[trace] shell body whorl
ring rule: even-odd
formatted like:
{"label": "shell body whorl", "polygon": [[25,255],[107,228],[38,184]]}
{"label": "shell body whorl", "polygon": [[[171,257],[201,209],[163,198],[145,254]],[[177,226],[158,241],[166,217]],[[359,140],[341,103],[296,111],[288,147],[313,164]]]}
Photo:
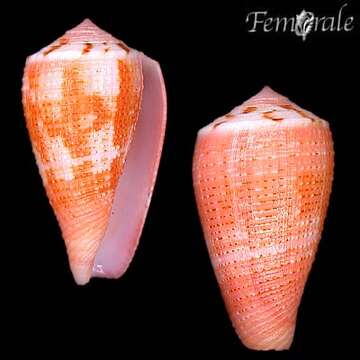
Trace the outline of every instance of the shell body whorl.
{"label": "shell body whorl", "polygon": [[257,350],[288,349],[292,342],[296,321],[297,310],[302,294],[319,242],[330,195],[333,172],[333,149],[331,133],[328,124],[314,115],[303,110],[285,98],[266,88],[256,96],[201,130],[198,135],[193,162],[193,175],[195,192],[198,208],[211,261],[230,317],[237,333],[246,346]]}
{"label": "shell body whorl", "polygon": [[[67,249],[70,264],[76,283],[85,284],[93,276],[119,277],[128,264],[136,246],[151,194],[163,141],[165,118],[165,98],[161,73],[157,64],[138,51],[128,48],[125,44],[99,28],[90,21],[85,20],[53,43],[28,58],[25,66],[22,91],[25,117],[38,167],[50,202],[60,225]],[[134,175],[146,179],[136,190],[141,198],[136,203],[142,210],[134,210],[136,219],[135,230],[124,230],[126,239],[119,239],[116,251],[106,250],[106,263],[110,256],[112,264],[108,270],[105,263],[95,264],[95,258],[102,245],[115,244],[115,240],[104,240],[117,234],[106,235],[114,207],[114,198],[121,181],[129,151],[136,133],[149,126],[146,122],[156,122],[153,127],[157,131],[152,140],[143,140],[149,154],[147,159],[142,154],[145,150],[139,149],[139,140],[135,142],[138,149],[131,151],[136,154],[131,161],[138,161],[139,171]],[[158,107],[154,100],[157,119],[144,119],[137,125],[145,98],[143,93],[145,77],[152,79],[152,85],[161,100]],[[121,222],[129,223],[122,208]],[[128,203],[129,208],[136,206]]]}

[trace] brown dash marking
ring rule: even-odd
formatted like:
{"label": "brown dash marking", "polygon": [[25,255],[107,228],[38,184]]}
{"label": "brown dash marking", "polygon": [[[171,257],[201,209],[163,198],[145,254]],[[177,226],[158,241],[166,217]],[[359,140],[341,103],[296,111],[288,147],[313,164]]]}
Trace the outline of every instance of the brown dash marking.
{"label": "brown dash marking", "polygon": [[60,38],[58,43],[53,45],[47,50],[43,52],[44,57],[45,56],[54,51],[58,49],[64,45],[66,45],[68,43],[68,39],[64,38]]}
{"label": "brown dash marking", "polygon": [[121,41],[117,42],[117,45],[121,48],[127,52],[131,51],[130,50],[130,49],[126,44]]}
{"label": "brown dash marking", "polygon": [[93,44],[92,44],[88,42],[86,43],[85,44],[85,45],[82,51],[82,54],[87,54],[85,53],[91,52],[89,51],[93,48]]}
{"label": "brown dash marking", "polygon": [[292,110],[296,112],[301,116],[305,118],[310,119],[313,123],[315,120],[315,119],[304,112],[303,110],[299,109],[298,109],[290,104],[284,104],[280,106],[288,110]]}
{"label": "brown dash marking", "polygon": [[242,113],[249,113],[253,112],[257,110],[257,107],[253,106],[249,106],[245,108]]}
{"label": "brown dash marking", "polygon": [[290,104],[280,104],[279,106],[285,109],[290,110],[295,110],[294,106],[293,106]]}
{"label": "brown dash marking", "polygon": [[225,121],[221,121],[214,124],[213,127],[214,129],[220,125],[222,125],[222,124],[227,122],[226,119]]}
{"label": "brown dash marking", "polygon": [[272,111],[267,111],[262,113],[262,115],[264,118],[269,119],[275,121],[279,121],[283,120],[283,118],[277,117],[272,116],[274,115],[274,110],[270,110]]}
{"label": "brown dash marking", "polygon": [[236,118],[236,115],[229,113],[224,116],[226,119],[227,120],[222,120],[215,123],[214,122],[213,128],[215,128],[222,124],[227,122],[229,118],[230,119]]}

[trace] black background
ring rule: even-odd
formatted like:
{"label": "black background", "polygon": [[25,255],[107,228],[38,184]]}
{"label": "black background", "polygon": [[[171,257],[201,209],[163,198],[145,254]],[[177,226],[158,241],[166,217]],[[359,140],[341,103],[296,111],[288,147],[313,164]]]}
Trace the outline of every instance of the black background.
{"label": "black background", "polygon": [[[113,5],[101,1],[94,5],[57,3],[44,5],[19,5],[15,12],[3,12],[4,20],[9,22],[5,38],[9,40],[10,51],[7,56],[11,61],[4,74],[10,77],[10,112],[3,121],[10,125],[3,142],[6,146],[4,160],[9,160],[10,186],[3,191],[11,200],[6,212],[11,235],[3,241],[11,248],[3,252],[10,263],[2,273],[10,280],[13,289],[8,293],[11,334],[21,349],[40,351],[47,345],[53,344],[52,353],[75,346],[93,352],[113,351],[116,357],[128,358],[127,351],[144,352],[144,356],[187,357],[220,354],[222,358],[309,358],[316,353],[324,354],[356,349],[350,324],[356,323],[357,252],[356,208],[358,180],[356,169],[358,165],[359,40],[360,14],[353,1],[349,1],[344,13],[355,17],[355,29],[347,33],[311,33],[305,42],[291,33],[249,33],[245,18],[249,11],[266,9],[274,16],[293,16],[304,8],[318,15],[336,15],[343,1],[326,2],[326,7],[303,1],[286,5],[275,2],[242,2],[236,7],[221,2],[215,5],[204,4],[195,9],[195,3],[186,5],[171,3],[167,5],[118,3]],[[84,287],[76,286],[69,269],[65,249],[57,223],[45,195],[32,153],[22,113],[21,98],[21,79],[25,58],[51,42],[86,18],[90,17],[98,26],[160,62],[164,73],[168,95],[168,125],[158,179],[138,250],[127,273],[119,280],[94,279]],[[335,142],[336,162],[333,191],[320,247],[302,299],[293,346],[288,353],[261,353],[247,350],[237,338],[226,313],[209,260],[194,201],[191,173],[192,157],[197,130],[252,96],[266,84],[304,108],[310,110],[329,121]]]}

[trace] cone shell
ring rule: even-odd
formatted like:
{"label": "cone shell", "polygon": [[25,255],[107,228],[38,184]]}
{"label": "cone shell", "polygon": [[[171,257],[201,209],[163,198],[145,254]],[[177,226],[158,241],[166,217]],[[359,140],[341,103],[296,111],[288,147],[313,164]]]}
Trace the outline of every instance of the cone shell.
{"label": "cone shell", "polygon": [[77,283],[84,284],[93,276],[118,277],[126,270],[135,251],[146,214],[155,180],[164,136],[166,116],[166,100],[164,84],[159,65],[141,53],[130,48],[95,25],[90,20],[86,20],[53,43],[28,58],[25,66],[22,91],[25,117],[35,156],[48,197],[59,222],[66,245],[72,271]]}
{"label": "cone shell", "polygon": [[333,147],[331,133],[327,122],[302,109],[266,86],[261,92],[229,113],[199,131],[193,162],[193,178],[197,204],[210,257],[225,304],[234,327],[242,342],[249,348],[260,350],[282,350],[290,347],[294,334],[297,312],[303,291],[317,248],[327,210],[333,175]]}

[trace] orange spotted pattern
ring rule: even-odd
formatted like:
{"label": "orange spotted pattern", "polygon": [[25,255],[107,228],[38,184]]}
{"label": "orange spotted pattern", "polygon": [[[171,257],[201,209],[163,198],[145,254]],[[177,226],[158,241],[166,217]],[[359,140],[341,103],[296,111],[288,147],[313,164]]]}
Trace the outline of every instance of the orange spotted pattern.
{"label": "orange spotted pattern", "polygon": [[[142,85],[142,75],[139,60],[118,60],[117,73],[108,75],[118,77],[114,84],[121,90],[116,94],[105,95],[97,91],[89,92],[87,88],[88,83],[97,79],[86,79],[84,68],[98,64],[88,61],[28,61],[25,69],[23,85],[23,102],[27,126],[48,197],[58,219],[66,244],[72,269],[83,268],[91,269],[97,249],[106,229],[117,183],[125,161],[126,152],[130,143],[140,109]],[[42,82],[47,81],[48,93],[44,93]]]}
{"label": "orange spotted pattern", "polygon": [[214,128],[198,136],[194,157],[193,171],[195,194],[208,248],[217,279],[232,322],[239,336],[245,345],[251,348],[264,350],[289,348],[294,332],[298,307],[308,274],[313,261],[321,234],[330,194],[333,172],[333,146],[329,127],[311,121],[308,126],[277,127],[243,130]]}

